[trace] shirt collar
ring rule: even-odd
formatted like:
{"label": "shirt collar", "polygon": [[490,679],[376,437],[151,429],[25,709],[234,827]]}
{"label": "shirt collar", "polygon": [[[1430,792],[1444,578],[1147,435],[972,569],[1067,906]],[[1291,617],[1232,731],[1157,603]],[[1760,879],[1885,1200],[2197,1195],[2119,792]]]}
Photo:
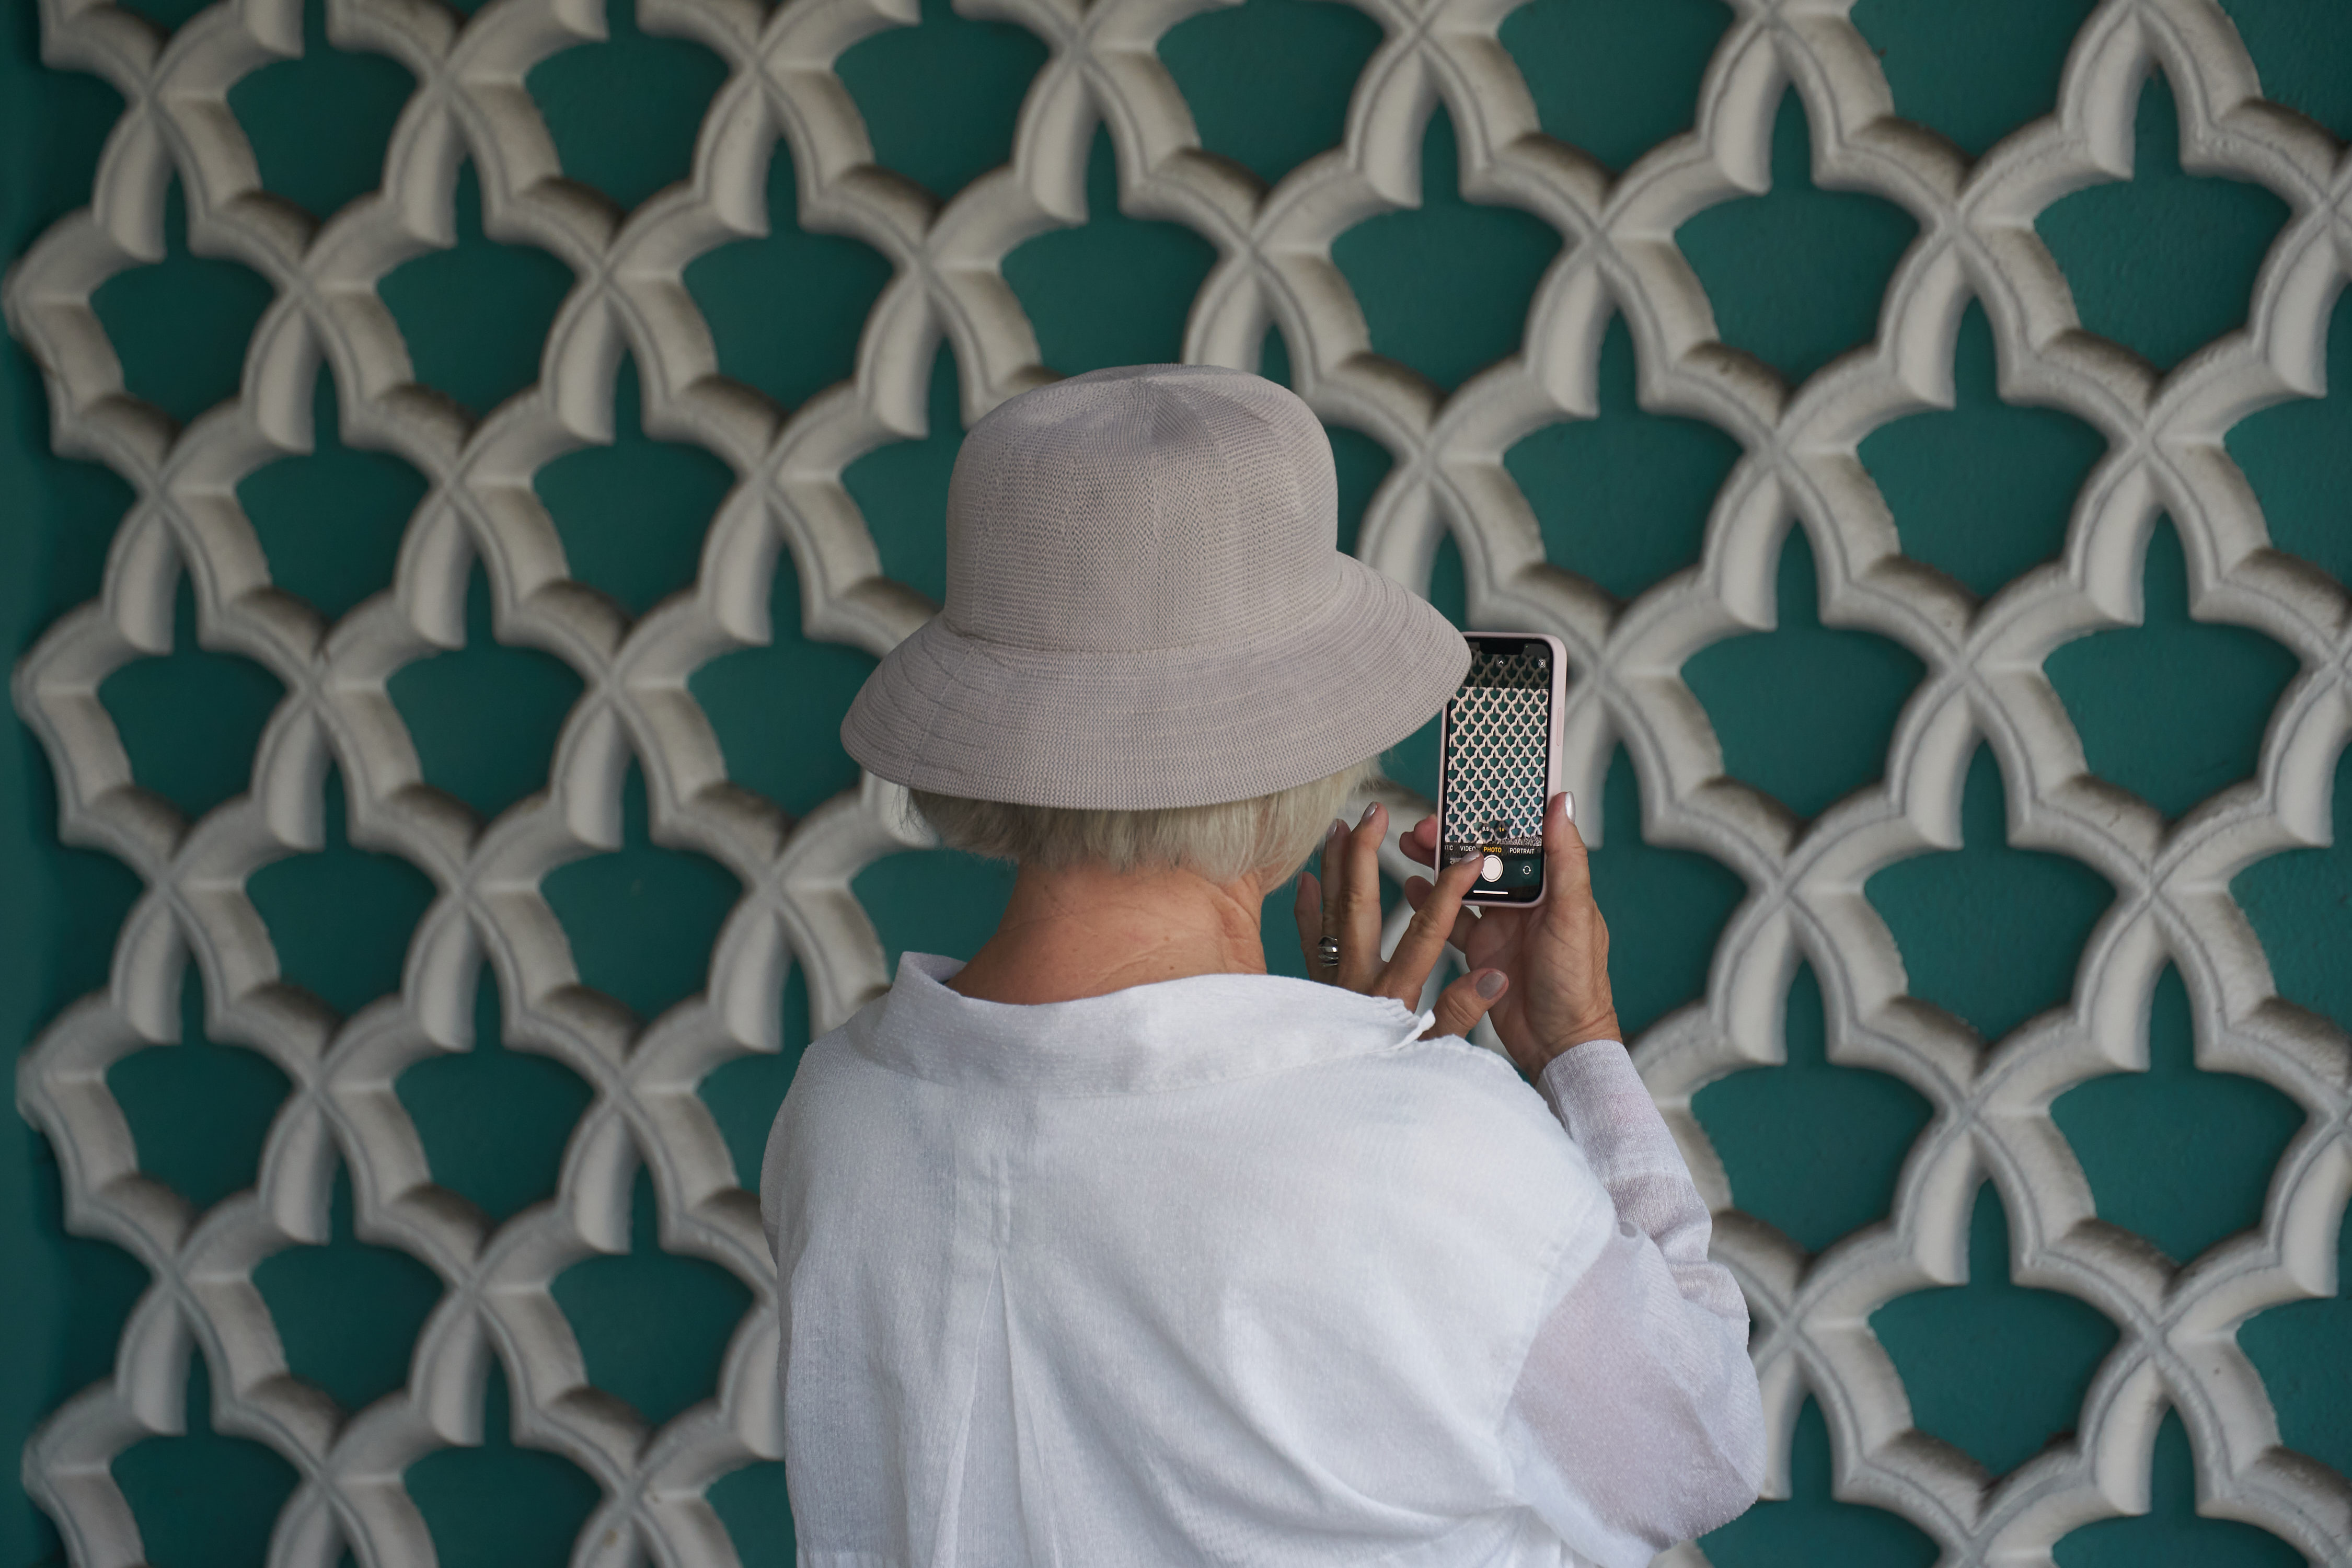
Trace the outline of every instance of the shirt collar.
{"label": "shirt collar", "polygon": [[1079,1096],[1154,1092],[1257,1075],[1396,1048],[1418,1037],[1433,1021],[1397,1002],[1291,977],[1212,973],[1139,985],[1089,998],[1029,1005],[967,998],[942,984],[964,967],[961,960],[908,952],[888,991],[845,1026],[851,1047],[882,1065],[941,1084],[1019,1088],[1053,1096]]}

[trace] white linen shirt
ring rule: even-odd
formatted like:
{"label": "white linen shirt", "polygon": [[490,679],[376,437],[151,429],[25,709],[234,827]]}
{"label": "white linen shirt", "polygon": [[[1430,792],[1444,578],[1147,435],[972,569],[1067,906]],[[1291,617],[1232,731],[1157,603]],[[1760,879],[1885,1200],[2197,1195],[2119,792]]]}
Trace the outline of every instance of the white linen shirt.
{"label": "white linen shirt", "polygon": [[1550,1112],[1504,1060],[1457,1037],[1419,1039],[1431,1021],[1393,1002],[1281,976],[1200,975],[1046,1005],[992,1004],[948,989],[957,962],[908,953],[889,992],[808,1047],[771,1135],[762,1169],[762,1213],[778,1268],[787,1475],[800,1563],[807,1568],[1110,1568],[1131,1564],[1642,1565],[1660,1548],[1733,1518],[1754,1500],[1762,1470],[1762,1426],[1740,1291],[1706,1256],[1708,1213],[1621,1045],[1580,1045],[1545,1070]]}

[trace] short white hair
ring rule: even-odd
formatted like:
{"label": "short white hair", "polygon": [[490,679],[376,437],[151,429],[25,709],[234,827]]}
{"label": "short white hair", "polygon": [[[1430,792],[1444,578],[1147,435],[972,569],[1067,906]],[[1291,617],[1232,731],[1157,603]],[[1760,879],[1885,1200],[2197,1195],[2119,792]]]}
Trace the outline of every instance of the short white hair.
{"label": "short white hair", "polygon": [[1133,811],[1066,808],[978,800],[909,789],[913,807],[949,847],[988,858],[1053,869],[1092,861],[1121,872],[1154,868],[1184,868],[1223,885],[1252,873],[1279,872],[1284,879],[1297,871],[1349,798],[1384,780],[1377,757],[1318,779],[1260,796],[1207,805]]}

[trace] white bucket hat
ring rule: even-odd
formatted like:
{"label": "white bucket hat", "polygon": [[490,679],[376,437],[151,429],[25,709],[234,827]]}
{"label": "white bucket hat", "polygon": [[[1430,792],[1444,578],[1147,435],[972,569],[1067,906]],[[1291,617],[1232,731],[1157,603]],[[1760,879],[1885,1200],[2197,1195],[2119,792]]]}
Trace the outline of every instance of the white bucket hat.
{"label": "white bucket hat", "polygon": [[1337,549],[1336,486],[1329,441],[1307,404],[1279,384],[1232,368],[1174,364],[1106,368],[1013,396],[971,428],[956,458],[946,506],[946,607],[890,652],[865,683],[841,726],[848,753],[880,778],[952,796],[1064,807],[1132,810],[1209,805],[1271,793],[1334,773],[1401,741],[1438,710],[1466,674],[1470,650],[1459,632],[1426,602]]}

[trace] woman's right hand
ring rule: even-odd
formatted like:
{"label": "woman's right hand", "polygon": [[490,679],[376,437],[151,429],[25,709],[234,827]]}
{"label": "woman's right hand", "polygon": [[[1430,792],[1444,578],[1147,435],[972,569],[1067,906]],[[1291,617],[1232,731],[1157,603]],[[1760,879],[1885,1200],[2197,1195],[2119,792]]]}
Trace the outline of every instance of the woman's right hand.
{"label": "woman's right hand", "polygon": [[[1599,1039],[1622,1039],[1608,979],[1608,931],[1591,895],[1586,848],[1569,814],[1565,795],[1554,795],[1545,807],[1546,900],[1529,910],[1486,903],[1459,910],[1447,939],[1473,970],[1500,968],[1510,984],[1487,1016],[1515,1062],[1530,1077],[1538,1076],[1551,1059],[1578,1045]],[[1408,858],[1434,867],[1438,840],[1438,820],[1431,816],[1415,824],[1399,841]],[[1433,883],[1417,876],[1405,882],[1405,897],[1417,911],[1429,898]]]}

